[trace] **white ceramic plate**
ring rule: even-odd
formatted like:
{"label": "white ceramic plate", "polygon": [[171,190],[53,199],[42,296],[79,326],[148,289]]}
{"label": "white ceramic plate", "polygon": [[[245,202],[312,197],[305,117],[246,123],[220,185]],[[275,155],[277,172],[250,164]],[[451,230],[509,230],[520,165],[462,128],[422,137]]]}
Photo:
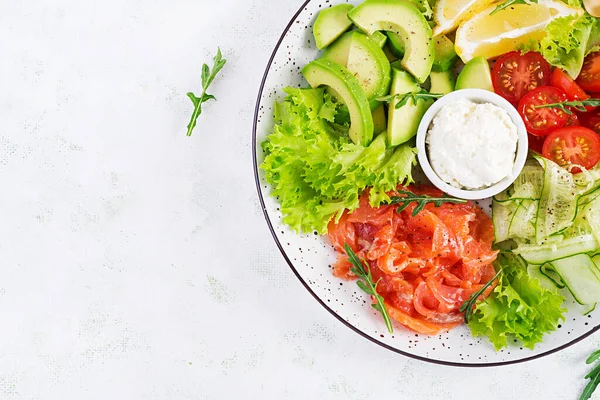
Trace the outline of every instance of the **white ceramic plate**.
{"label": "white ceramic plate", "polygon": [[[394,334],[389,334],[381,317],[371,308],[369,298],[358,289],[355,282],[344,282],[333,276],[331,265],[335,259],[335,253],[325,238],[314,234],[299,235],[290,230],[282,223],[277,201],[270,196],[270,189],[258,167],[262,163],[263,153],[260,145],[273,128],[273,104],[284,97],[282,90],[286,86],[299,87],[307,86],[299,70],[319,55],[312,34],[312,25],[319,11],[342,1],[324,0],[308,0],[292,18],[275,47],[259,91],[254,121],[253,138],[254,167],[258,192],[267,223],[279,248],[292,270],[317,301],[343,323],[362,336],[388,349],[413,358],[441,364],[460,366],[489,366],[504,365],[531,360],[559,351],[587,337],[600,328],[600,311],[583,316],[580,308],[571,299],[565,304],[570,310],[559,329],[545,338],[534,350],[525,349],[514,343],[507,349],[496,352],[486,338],[474,338],[467,327],[463,325],[449,332],[436,336],[427,336],[410,331],[398,324],[394,324]],[[488,204],[481,203],[486,209]],[[359,4],[354,0],[348,2]]]}

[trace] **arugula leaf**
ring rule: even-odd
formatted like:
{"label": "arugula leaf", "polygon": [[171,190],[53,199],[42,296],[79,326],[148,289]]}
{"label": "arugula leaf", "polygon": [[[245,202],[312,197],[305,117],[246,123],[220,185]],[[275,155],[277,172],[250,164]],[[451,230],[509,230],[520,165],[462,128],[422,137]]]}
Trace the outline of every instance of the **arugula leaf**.
{"label": "arugula leaf", "polygon": [[407,104],[409,100],[412,100],[412,104],[416,104],[419,99],[428,100],[432,99],[436,100],[444,96],[444,94],[430,93],[423,89],[418,92],[413,92],[402,94],[391,95],[380,97],[375,100],[383,102],[390,104],[393,100],[398,99],[398,101],[395,106],[396,110]]}
{"label": "arugula leaf", "polygon": [[207,64],[203,64],[201,73],[202,89],[202,93],[198,98],[193,92],[188,92],[187,95],[193,103],[194,107],[190,122],[187,127],[187,136],[191,136],[193,131],[196,126],[198,118],[202,112],[202,104],[210,100],[216,100],[215,96],[207,93],[208,88],[214,80],[216,76],[226,63],[226,60],[222,58],[222,53],[219,47],[214,59],[213,67],[211,70]]}
{"label": "arugula leaf", "polygon": [[545,104],[533,107],[537,109],[542,108],[556,108],[561,110],[568,115],[572,115],[574,113],[570,110],[570,106],[574,108],[578,111],[585,112],[587,111],[586,106],[600,106],[600,99],[594,98],[584,100],[566,101],[565,102]]}
{"label": "arugula leaf", "polygon": [[534,3],[538,3],[538,0],[506,0],[502,3],[497,5],[497,6],[489,15],[493,15],[511,6],[519,4],[530,5]]}
{"label": "arugula leaf", "polygon": [[[597,387],[600,383],[600,364],[597,364],[585,377],[585,379],[589,379],[589,381],[581,395],[579,400],[586,400],[590,399]],[[600,350],[597,350],[590,355],[586,361],[586,364],[591,364],[600,359]]]}
{"label": "arugula leaf", "polygon": [[464,312],[464,318],[465,324],[469,324],[470,318],[478,301],[484,294],[487,289],[492,286],[495,281],[501,276],[502,270],[500,269],[492,279],[488,282],[479,290],[471,295],[468,300],[463,303],[459,310],[460,312]]}
{"label": "arugula leaf", "polygon": [[392,205],[395,204],[399,204],[397,211],[399,213],[406,209],[411,204],[416,202],[417,204],[412,213],[413,217],[419,214],[424,208],[426,204],[433,203],[435,207],[440,207],[444,203],[448,203],[463,204],[467,203],[467,200],[450,197],[444,195],[443,197],[433,197],[425,195],[418,195],[408,191],[403,191],[401,190],[397,192],[403,196],[393,196],[388,204]]}
{"label": "arugula leaf", "polygon": [[375,302],[372,306],[374,309],[380,312],[384,320],[389,333],[393,333],[393,327],[382,296],[377,293],[377,286],[380,280],[376,282],[373,281],[373,277],[370,268],[367,263],[363,263],[353,251],[348,244],[345,244],[345,250],[349,258],[348,259],[353,266],[350,270],[353,273],[360,279],[357,283],[358,287],[366,293],[374,298]]}

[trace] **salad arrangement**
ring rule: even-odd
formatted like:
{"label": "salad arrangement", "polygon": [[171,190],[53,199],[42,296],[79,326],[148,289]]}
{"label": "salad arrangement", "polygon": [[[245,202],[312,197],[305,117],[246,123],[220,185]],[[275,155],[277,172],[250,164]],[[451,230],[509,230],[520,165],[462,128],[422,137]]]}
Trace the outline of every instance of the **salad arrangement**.
{"label": "salad arrangement", "polygon": [[[474,335],[486,336],[498,351],[513,339],[532,349],[565,318],[564,300],[571,296],[582,305],[583,312],[590,312],[600,299],[600,175],[600,91],[600,20],[587,12],[581,0],[367,0],[355,7],[346,3],[322,10],[314,25],[315,43],[322,53],[302,69],[308,88],[285,88],[286,97],[275,106],[275,127],[262,145],[265,155],[262,169],[279,203],[284,222],[297,232],[325,234],[339,255],[333,273],[343,279],[354,280],[368,294],[391,332],[394,321],[416,332],[433,335],[466,322]],[[412,173],[418,166],[414,137],[425,112],[438,99],[453,91],[471,88],[490,90],[507,99],[518,111],[529,133],[530,159],[511,187],[493,198],[491,218],[475,203],[450,197],[425,182],[416,183]]]}

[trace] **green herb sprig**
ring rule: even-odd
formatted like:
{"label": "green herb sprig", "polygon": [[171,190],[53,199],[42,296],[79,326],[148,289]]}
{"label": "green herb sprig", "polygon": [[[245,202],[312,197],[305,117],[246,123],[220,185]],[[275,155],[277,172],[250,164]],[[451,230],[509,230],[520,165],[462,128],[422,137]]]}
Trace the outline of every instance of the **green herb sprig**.
{"label": "green herb sprig", "polygon": [[216,76],[226,63],[226,60],[222,58],[222,54],[219,47],[218,50],[214,58],[213,57],[214,63],[211,70],[207,64],[203,64],[201,77],[202,83],[202,93],[200,97],[195,96],[192,92],[187,93],[187,95],[191,100],[194,105],[194,110],[190,122],[187,127],[187,136],[191,136],[193,130],[196,126],[197,120],[202,112],[202,104],[210,100],[216,100],[215,96],[207,93],[208,88],[215,78]]}
{"label": "green herb sprig", "polygon": [[502,272],[501,268],[492,279],[488,282],[478,291],[474,293],[470,296],[468,300],[463,303],[459,310],[460,312],[464,312],[464,320],[467,325],[473,312],[475,306],[478,300],[485,292],[500,276]]}
{"label": "green herb sprig", "polygon": [[[589,379],[589,381],[581,395],[579,400],[586,400],[590,399],[597,387],[600,383],[600,364],[597,364],[585,377],[585,379]],[[600,350],[597,350],[590,355],[586,361],[586,364],[591,364],[600,359]]]}
{"label": "green herb sprig", "polygon": [[381,97],[375,100],[383,102],[390,104],[393,100],[397,99],[398,101],[395,106],[396,110],[400,108],[408,103],[408,101],[412,99],[413,104],[416,104],[419,99],[428,100],[432,99],[436,100],[444,96],[444,94],[430,93],[423,89],[418,92],[414,92],[403,94],[398,94]]}
{"label": "green herb sprig", "polygon": [[578,111],[583,112],[587,112],[586,106],[600,106],[600,99],[596,98],[592,98],[584,100],[566,101],[564,102],[545,104],[533,107],[537,109],[544,108],[556,108],[561,110],[565,113],[569,115],[574,114],[570,108],[571,107]]}
{"label": "green herb sprig", "polygon": [[396,212],[400,212],[406,209],[412,203],[418,203],[411,215],[415,216],[421,212],[427,203],[433,203],[435,207],[440,207],[442,204],[447,203],[463,204],[467,203],[467,200],[459,199],[447,196],[439,197],[433,197],[425,195],[420,195],[407,191],[401,190],[397,193],[403,196],[393,196],[388,204],[393,205],[398,204],[399,206]]}
{"label": "green herb sprig", "polygon": [[360,279],[357,283],[358,287],[366,293],[374,297],[375,303],[371,305],[375,310],[379,311],[382,315],[389,333],[393,333],[393,327],[389,315],[385,306],[383,297],[377,293],[377,286],[381,279],[376,282],[373,281],[373,277],[369,266],[364,264],[361,261],[348,244],[345,244],[345,250],[348,256],[348,260],[354,266],[349,270],[353,273]]}
{"label": "green herb sprig", "polygon": [[500,11],[501,11],[511,6],[519,4],[530,5],[534,3],[538,4],[538,0],[506,0],[502,3],[497,5],[497,6],[489,15],[493,15]]}

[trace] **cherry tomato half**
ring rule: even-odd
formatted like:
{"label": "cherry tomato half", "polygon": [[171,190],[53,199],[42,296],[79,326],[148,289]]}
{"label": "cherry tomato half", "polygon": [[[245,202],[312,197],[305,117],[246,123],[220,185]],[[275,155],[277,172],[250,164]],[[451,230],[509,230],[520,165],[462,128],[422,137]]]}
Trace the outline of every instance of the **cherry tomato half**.
{"label": "cherry tomato half", "polygon": [[579,118],[581,121],[581,125],[590,129],[594,131],[598,134],[600,134],[600,112],[588,112],[584,113],[579,113]]}
{"label": "cherry tomato half", "polygon": [[545,138],[540,136],[535,136],[531,134],[528,134],[528,137],[529,149],[539,154],[542,154],[543,147],[545,140]]}
{"label": "cherry tomato half", "polygon": [[560,68],[556,68],[553,72],[551,78],[551,85],[562,90],[566,94],[568,101],[579,100],[584,100],[590,98],[581,87],[572,79],[564,72]]}
{"label": "cherry tomato half", "polygon": [[492,72],[492,79],[495,92],[513,104],[518,104],[521,99],[529,92],[538,87],[548,85],[551,74],[551,68],[547,61],[538,53],[534,52],[530,52],[523,54],[517,51],[513,51],[505,54],[498,59],[494,65]]}
{"label": "cherry tomato half", "polygon": [[[546,138],[542,152],[543,156],[555,162],[559,165],[565,167],[572,165],[577,165],[589,169],[593,168],[600,160],[600,136],[588,128],[580,127],[569,127],[556,130],[551,135]],[[581,172],[580,168],[575,167],[570,170],[574,173]]]}
{"label": "cherry tomato half", "polygon": [[555,103],[563,102],[567,100],[565,93],[559,89],[549,86],[543,86],[533,90],[523,97],[518,106],[518,110],[522,118],[529,133],[539,136],[546,136],[556,129],[563,127],[569,118],[568,114],[558,108],[536,108],[536,106]]}
{"label": "cherry tomato half", "polygon": [[577,114],[573,113],[574,114],[569,115],[568,119],[564,126],[562,127],[578,126],[582,125],[581,124]]}
{"label": "cherry tomato half", "polygon": [[600,52],[595,52],[590,54],[585,58],[581,73],[580,74],[576,81],[582,89],[588,92],[600,92]]}

